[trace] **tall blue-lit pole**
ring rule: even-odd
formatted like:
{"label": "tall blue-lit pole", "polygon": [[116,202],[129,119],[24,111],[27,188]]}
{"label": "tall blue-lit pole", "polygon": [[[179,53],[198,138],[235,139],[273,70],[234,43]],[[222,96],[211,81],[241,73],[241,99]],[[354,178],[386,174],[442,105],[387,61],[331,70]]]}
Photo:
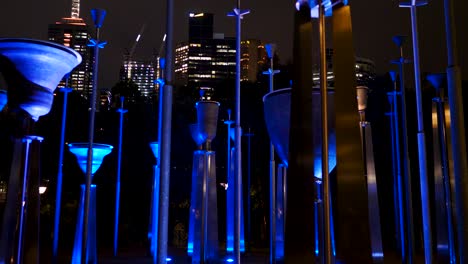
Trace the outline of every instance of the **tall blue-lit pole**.
{"label": "tall blue-lit pole", "polygon": [[65,136],[66,118],[67,108],[68,94],[73,89],[68,87],[68,79],[67,77],[65,87],[57,89],[63,93],[63,108],[62,112],[61,133],[60,139],[59,158],[58,166],[56,198],[55,213],[54,220],[53,243],[53,258],[52,262],[57,264],[58,252],[59,231],[60,223],[61,199],[62,187],[63,169],[62,171],[63,161],[64,146]]}
{"label": "tall blue-lit pole", "polygon": [[[223,123],[227,125],[227,161],[226,165],[227,171],[227,176],[226,183],[228,187],[226,191],[226,250],[228,254],[231,254],[233,250],[233,225],[234,219],[233,215],[234,209],[232,204],[234,199],[233,194],[234,184],[232,184],[234,175],[232,175],[231,150],[231,125],[235,123],[231,118],[231,109],[227,110],[228,115],[228,119]],[[231,183],[231,186],[228,184]]]}
{"label": "tall blue-lit pole", "polygon": [[[406,102],[406,94],[404,69],[404,65],[410,63],[410,60],[404,58],[404,54],[403,45],[406,39],[406,36],[394,36],[392,40],[398,46],[400,53],[399,59],[391,61],[393,64],[397,64],[399,71],[400,91],[401,113],[401,130],[403,151],[401,158],[400,155],[401,151],[397,150],[398,159],[403,161],[399,176],[401,185],[399,197],[405,201],[401,204],[400,213],[404,212],[404,216],[400,216],[400,218],[404,217],[404,220],[400,223],[404,226],[400,226],[402,238],[401,242],[407,242],[401,245],[406,247],[401,249],[402,257],[407,263],[412,263],[414,254],[414,233],[412,204],[412,192],[411,167],[409,157],[408,136]],[[398,97],[395,89],[394,98],[394,105],[397,114],[398,100]],[[392,80],[393,80],[396,90],[396,73]],[[395,122],[399,122],[399,116],[396,114]],[[398,138],[397,142],[401,142]],[[396,131],[400,131],[397,128]],[[404,224],[406,220],[406,225]]]}
{"label": "tall blue-lit pole", "polygon": [[[270,142],[270,165],[269,169],[270,177],[270,263],[276,263],[276,210],[276,179],[275,166],[276,168],[275,159],[275,154],[274,145]],[[262,74],[269,74],[269,93],[273,92],[274,88],[274,75],[280,72],[279,70],[274,70],[274,57],[276,49],[276,44],[267,44],[265,46],[270,63],[270,68]]]}
{"label": "tall blue-lit pole", "polygon": [[455,207],[454,214],[456,222],[456,230],[458,241],[458,245],[459,263],[466,263],[468,260],[468,241],[468,227],[465,222],[468,214],[468,177],[467,179],[468,172],[466,144],[464,118],[463,100],[461,86],[461,75],[460,68],[458,64],[458,53],[456,41],[456,33],[454,19],[454,8],[452,0],[444,0],[446,38],[447,52],[447,67],[448,97],[450,113],[452,149],[454,180],[454,193]]}
{"label": "tall blue-lit pole", "polygon": [[419,52],[419,46],[416,7],[427,4],[427,0],[412,0],[410,4],[400,4],[400,7],[409,7],[411,14],[412,35],[413,47],[415,88],[417,113],[417,126],[418,130],[417,134],[420,181],[421,199],[424,247],[425,263],[432,263],[432,259],[433,255],[432,250],[432,237],[430,208],[429,191],[426,158],[426,148],[424,128],[423,117],[423,111],[420,69]]}
{"label": "tall blue-lit pole", "polygon": [[113,252],[115,257],[117,255],[118,239],[119,212],[120,200],[120,190],[121,168],[122,145],[123,129],[123,117],[126,112],[128,112],[129,111],[123,108],[124,102],[124,98],[122,95],[120,98],[121,103],[121,107],[116,111],[118,112],[120,117],[119,126],[119,132],[118,155],[117,169],[116,190],[116,194],[115,211],[114,234],[114,250]]}
{"label": "tall blue-lit pole", "polygon": [[240,112],[241,100],[240,82],[241,76],[240,60],[241,46],[241,21],[242,17],[250,12],[247,10],[241,10],[240,5],[240,0],[237,0],[237,7],[227,15],[236,17],[236,77],[235,100],[235,143],[236,153],[235,162],[235,207],[234,216],[235,214],[234,251],[235,264],[240,264],[240,246],[241,220],[241,210],[242,202],[241,204],[242,188],[242,173],[241,150],[241,110]]}
{"label": "tall blue-lit pole", "polygon": [[249,132],[243,135],[247,137],[248,143],[248,147],[247,145],[248,150],[247,165],[247,240],[245,244],[250,251],[250,247],[249,245],[251,242],[251,201],[250,197],[251,187],[251,139],[254,135],[254,133],[252,133],[250,128],[249,127]]}
{"label": "tall blue-lit pole", "polygon": [[87,158],[86,174],[85,195],[84,225],[82,245],[82,254],[81,261],[83,264],[87,264],[88,230],[89,231],[88,225],[90,206],[90,201],[92,177],[93,144],[94,138],[95,115],[96,109],[96,103],[98,83],[98,75],[99,49],[104,47],[107,42],[100,42],[100,29],[102,26],[106,13],[106,11],[102,9],[92,9],[91,12],[92,17],[96,30],[96,38],[90,40],[89,46],[94,47],[94,55],[95,59],[93,71],[93,84],[92,95],[90,101],[89,126],[88,138],[89,140]]}
{"label": "tall blue-lit pole", "polygon": [[160,97],[158,138],[161,144],[160,151],[160,163],[161,167],[160,174],[160,189],[159,210],[158,233],[158,240],[157,259],[159,264],[165,264],[167,255],[168,233],[169,211],[168,212],[169,202],[170,168],[171,140],[172,101],[173,89],[172,70],[173,72],[173,19],[174,1],[170,0],[167,0],[166,13],[166,46],[164,76],[165,79],[164,84],[160,88]]}

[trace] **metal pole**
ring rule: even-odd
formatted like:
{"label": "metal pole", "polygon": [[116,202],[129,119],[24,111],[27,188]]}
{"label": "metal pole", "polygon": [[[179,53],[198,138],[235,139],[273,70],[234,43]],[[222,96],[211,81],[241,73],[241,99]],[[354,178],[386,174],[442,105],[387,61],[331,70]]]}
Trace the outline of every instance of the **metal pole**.
{"label": "metal pole", "polygon": [[166,64],[164,69],[165,85],[160,88],[160,102],[159,125],[158,137],[161,145],[160,152],[161,165],[160,182],[160,190],[158,234],[158,247],[157,258],[159,264],[165,264],[167,256],[168,231],[169,213],[169,197],[170,175],[171,134],[172,108],[173,82],[172,78],[173,64],[173,23],[174,1],[170,0],[167,0],[166,23],[166,30],[167,34],[166,43]]}
{"label": "metal pole", "polygon": [[[276,175],[275,170],[276,166],[275,159],[275,153],[274,146],[270,141],[270,172],[269,170],[270,176],[270,263],[276,263],[276,215],[277,211],[276,206]],[[274,91],[274,74],[281,72],[278,70],[274,70],[274,57],[276,48],[275,44],[267,44],[266,47],[269,59],[270,59],[270,67],[268,71],[262,72],[269,75],[269,91],[270,93]]]}
{"label": "metal pole", "polygon": [[241,20],[244,15],[249,13],[249,11],[242,11],[240,8],[240,0],[237,0],[237,6],[228,16],[236,16],[236,73],[235,102],[235,112],[236,116],[235,121],[235,147],[236,151],[235,164],[235,207],[234,213],[235,217],[234,248],[234,263],[239,264],[240,262],[240,247],[241,219],[242,176],[241,145],[241,113],[240,109],[241,105],[241,92],[240,87],[241,71],[240,64],[241,42]]}
{"label": "metal pole", "polygon": [[32,138],[28,137],[23,138],[23,140],[25,144],[25,157],[23,174],[22,189],[21,195],[20,214],[19,233],[18,240],[17,259],[17,263],[21,263],[23,262],[22,258],[23,254],[22,255],[23,239],[23,234],[25,217],[24,215],[25,210],[25,206],[27,206],[26,201],[27,197],[26,193],[27,189],[27,185],[29,166],[29,153],[30,145],[32,141]]}
{"label": "metal pole", "polygon": [[421,201],[422,212],[423,232],[424,247],[425,263],[432,263],[432,235],[430,213],[430,206],[429,193],[426,158],[426,148],[424,128],[423,117],[423,111],[420,69],[418,36],[417,17],[416,7],[425,3],[422,1],[412,0],[409,6],[411,14],[412,38],[413,43],[414,69],[417,116],[417,122],[418,130],[417,134],[418,146],[418,155],[420,179]]}
{"label": "metal pole", "polygon": [[120,190],[121,168],[122,143],[123,131],[123,117],[126,112],[128,112],[129,111],[123,108],[124,102],[124,98],[122,95],[120,98],[121,103],[121,107],[116,111],[119,112],[120,117],[119,126],[119,132],[118,155],[117,172],[116,187],[116,195],[115,212],[114,235],[114,250],[113,252],[115,257],[117,255],[118,237],[119,214],[120,198]]}
{"label": "metal pole", "polygon": [[321,1],[319,7],[319,23],[320,45],[320,79],[321,101],[322,135],[322,174],[323,190],[324,230],[325,237],[324,238],[324,255],[325,263],[329,264],[333,263],[331,232],[330,191],[329,183],[328,144],[328,116],[327,75],[326,46],[326,36],[325,13],[325,8]]}
{"label": "metal pole", "polygon": [[63,161],[64,146],[65,136],[66,118],[67,112],[67,103],[68,93],[72,91],[72,89],[68,87],[68,78],[66,87],[57,89],[63,93],[63,104],[61,130],[60,145],[59,152],[58,173],[57,177],[55,214],[54,219],[53,246],[53,251],[52,262],[57,264],[58,258],[58,252],[59,230],[60,222],[61,200],[62,187],[63,169],[62,171]]}
{"label": "metal pole", "polygon": [[249,127],[249,132],[244,135],[248,137],[248,147],[247,168],[247,240],[245,244],[246,245],[248,249],[250,249],[249,244],[251,241],[251,213],[250,215],[251,209],[251,201],[250,197],[251,183],[251,137],[254,136],[254,133],[251,133],[251,129]]}
{"label": "metal pole", "polygon": [[[403,210],[406,215],[406,225],[404,225],[404,221],[401,222],[402,234],[402,245],[405,245],[405,238],[404,233],[406,229],[406,249],[402,249],[402,261],[407,260],[407,263],[412,263],[414,254],[414,230],[413,223],[412,200],[412,190],[410,165],[408,145],[408,139],[406,101],[406,95],[404,72],[404,64],[411,61],[404,59],[403,47],[403,43],[406,37],[402,36],[395,36],[393,40],[399,48],[400,52],[400,58],[391,62],[398,65],[399,71],[401,102],[401,124],[403,148],[403,172],[400,168],[400,175],[399,177],[401,186],[399,196],[404,199],[406,204],[402,203],[400,210]],[[398,114],[397,110],[398,106],[398,101],[396,89],[396,80],[394,80],[395,88],[394,106],[396,110],[395,122],[398,122]],[[399,134],[399,130],[397,128],[395,133]],[[398,150],[397,154],[400,155],[401,151]],[[401,157],[397,159],[401,162]],[[404,197],[403,193],[407,194]]]}
{"label": "metal pole", "polygon": [[227,204],[226,221],[226,252],[232,251],[232,240],[229,239],[230,235],[234,235],[231,233],[232,227],[230,224],[234,220],[232,215],[229,210],[233,210],[232,204],[229,203],[230,199],[231,191],[235,186],[229,186],[229,182],[232,182],[232,178],[233,176],[231,172],[231,128],[230,130],[232,124],[235,123],[231,118],[231,109],[227,110],[228,115],[228,119],[223,123],[227,125],[227,161],[226,166],[227,170],[226,185],[227,183],[226,196]]}
{"label": "metal pole", "polygon": [[468,178],[467,180],[468,171],[464,119],[463,100],[461,86],[461,77],[460,68],[458,64],[458,53],[456,41],[456,35],[454,9],[453,0],[444,0],[444,7],[447,48],[447,65],[448,97],[452,130],[450,129],[452,144],[453,167],[454,175],[454,194],[455,206],[454,210],[458,246],[459,263],[464,263],[468,261],[468,241],[468,227],[465,223],[466,215],[468,212],[468,205],[467,201],[468,197]]}
{"label": "metal pole", "polygon": [[106,13],[106,11],[101,9],[92,9],[91,11],[96,29],[96,39],[91,39],[91,43],[87,45],[94,47],[94,53],[95,61],[93,71],[93,84],[92,95],[90,101],[89,126],[88,136],[89,142],[87,156],[86,176],[85,197],[84,220],[84,227],[82,245],[82,252],[81,263],[87,264],[87,245],[89,228],[88,228],[90,205],[91,188],[92,180],[92,166],[93,152],[94,130],[95,123],[96,103],[98,81],[99,49],[104,47],[105,43],[106,42],[100,43],[100,29]]}

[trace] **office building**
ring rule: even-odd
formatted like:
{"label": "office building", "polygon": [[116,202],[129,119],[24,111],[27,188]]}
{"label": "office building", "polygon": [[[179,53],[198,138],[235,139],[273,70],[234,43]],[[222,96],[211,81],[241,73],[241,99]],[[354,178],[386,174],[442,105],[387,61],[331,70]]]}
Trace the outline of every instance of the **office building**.
{"label": "office building", "polygon": [[149,98],[154,94],[155,88],[155,71],[154,67],[153,62],[149,61],[131,60],[124,60],[121,67],[120,72],[120,80],[123,81],[128,80],[132,80],[138,87],[138,89],[141,94],[141,96]]}
{"label": "office building", "polygon": [[256,82],[259,72],[263,70],[265,65],[268,63],[268,58],[264,43],[262,41],[254,39],[249,39],[241,41],[241,81]]}
{"label": "office building", "polygon": [[175,51],[175,80],[178,85],[186,85],[196,88],[204,86],[217,88],[223,82],[227,80],[234,80],[236,74],[235,67],[235,57],[236,51],[235,44],[235,38],[226,37],[220,33],[213,33],[213,24],[214,18],[213,14],[201,13],[195,14],[191,13],[189,17],[189,41],[177,44]]}

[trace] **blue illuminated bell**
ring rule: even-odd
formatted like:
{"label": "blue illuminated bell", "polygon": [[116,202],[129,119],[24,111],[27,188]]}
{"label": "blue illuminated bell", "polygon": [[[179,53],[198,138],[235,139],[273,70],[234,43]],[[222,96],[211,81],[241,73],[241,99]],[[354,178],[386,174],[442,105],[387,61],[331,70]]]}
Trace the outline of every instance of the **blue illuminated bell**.
{"label": "blue illuminated bell", "polygon": [[[92,167],[91,173],[93,176],[100,167],[102,163],[105,156],[111,153],[113,146],[104,144],[99,144],[95,143],[93,144]],[[86,173],[88,148],[89,143],[71,143],[68,144],[70,152],[71,152],[76,156],[78,164],[83,172]]]}
{"label": "blue illuminated bell", "polygon": [[149,143],[151,149],[156,159],[160,158],[159,157],[159,143],[157,142],[153,142]]}
{"label": "blue illuminated bell", "polygon": [[68,73],[80,63],[82,59],[79,53],[65,46],[50,42],[31,39],[11,38],[0,39],[0,71],[3,75],[8,86],[8,95],[9,107],[13,112],[21,109],[25,111],[35,120],[49,112],[53,101],[53,93],[63,76]]}
{"label": "blue illuminated bell", "polygon": [[7,101],[7,91],[3,90],[0,90],[0,112],[2,111],[4,107],[7,103],[8,99]]}
{"label": "blue illuminated bell", "polygon": [[442,88],[442,86],[444,82],[446,79],[446,74],[444,73],[438,73],[434,74],[430,74],[426,76],[427,79],[436,90],[439,93]]}
{"label": "blue illuminated bell", "polygon": [[196,124],[190,124],[189,127],[192,138],[195,142],[197,146],[201,146],[206,140],[206,136],[205,138],[199,131],[199,127],[198,123],[194,123]]}
{"label": "blue illuminated bell", "polygon": [[102,9],[92,9],[91,12],[92,17],[94,24],[96,28],[101,28],[103,24],[106,15],[106,11]]}

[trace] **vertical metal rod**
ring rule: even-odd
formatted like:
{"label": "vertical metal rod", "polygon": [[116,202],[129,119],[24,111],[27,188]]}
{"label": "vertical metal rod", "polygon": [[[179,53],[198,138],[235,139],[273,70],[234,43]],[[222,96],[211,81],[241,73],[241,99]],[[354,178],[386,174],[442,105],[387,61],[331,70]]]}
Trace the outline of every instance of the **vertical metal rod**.
{"label": "vertical metal rod", "polygon": [[415,79],[416,99],[418,126],[418,131],[417,135],[418,143],[420,181],[422,216],[425,263],[432,263],[432,235],[430,213],[430,205],[426,158],[426,148],[424,128],[423,117],[423,111],[420,69],[417,20],[416,6],[414,4],[410,6],[411,14],[412,35],[413,45],[414,67]]}
{"label": "vertical metal rod", "polygon": [[207,228],[207,220],[208,202],[207,204],[208,198],[208,184],[207,182],[209,167],[207,151],[203,151],[203,165],[202,184],[202,196],[201,207],[202,205],[201,212],[201,232],[200,245],[200,264],[204,264],[207,260],[206,259],[207,233],[208,235]]}
{"label": "vertical metal rod", "polygon": [[452,203],[450,182],[449,169],[448,157],[447,156],[446,134],[445,123],[446,125],[445,114],[444,99],[441,95],[436,102],[437,106],[437,118],[439,134],[440,150],[443,169],[443,174],[444,196],[445,206],[447,221],[447,229],[448,237],[449,255],[450,263],[452,264],[456,263],[456,259],[454,239],[454,234],[452,212]]}
{"label": "vertical metal rod", "polygon": [[160,151],[161,164],[160,183],[160,196],[158,233],[158,249],[157,258],[159,264],[165,264],[167,256],[168,233],[169,211],[169,198],[170,176],[171,132],[172,110],[173,80],[172,81],[173,71],[173,23],[174,1],[170,0],[167,0],[166,23],[166,31],[167,35],[166,42],[166,61],[164,78],[165,76],[165,85],[160,88],[160,94],[162,94],[160,103],[159,124],[159,130],[158,132],[161,146]]}
{"label": "vertical metal rod", "polygon": [[23,141],[26,145],[25,154],[25,158],[23,174],[22,189],[21,196],[20,213],[19,234],[18,241],[17,258],[16,263],[22,263],[22,258],[21,260],[22,254],[23,238],[24,220],[25,222],[24,217],[25,206],[28,206],[25,201],[26,197],[27,186],[29,165],[29,153],[30,143],[33,141],[29,138],[24,138]]}
{"label": "vertical metal rod", "polygon": [[82,252],[81,263],[87,264],[87,258],[88,234],[89,230],[88,226],[89,218],[92,177],[91,173],[92,173],[93,148],[94,134],[95,120],[96,106],[96,102],[98,83],[99,48],[100,28],[96,26],[96,42],[94,46],[94,51],[95,61],[93,71],[93,84],[92,95],[90,101],[89,126],[88,136],[89,142],[87,156],[86,176],[85,195],[84,225],[83,229]]}
{"label": "vertical metal rod", "polygon": [[230,181],[232,184],[232,177],[234,177],[231,172],[232,167],[231,166],[231,125],[235,122],[231,118],[231,109],[227,110],[228,115],[228,119],[223,123],[227,125],[227,161],[226,165],[227,171],[226,183],[227,185],[226,196],[227,204],[226,202],[227,207],[226,218],[226,250],[229,254],[233,251],[232,238],[231,236],[233,235],[232,231],[233,226],[230,226],[229,223],[233,223],[234,219],[232,214],[229,213],[229,210],[233,210],[233,205],[229,201],[233,198],[229,198],[235,186],[229,186]]}
{"label": "vertical metal rod", "polygon": [[399,198],[398,200],[399,194],[399,189],[397,168],[396,147],[394,118],[393,96],[388,92],[388,99],[390,106],[390,112],[385,114],[389,116],[390,122],[391,149],[392,153],[392,162],[393,184],[393,191],[394,215],[395,231],[396,245],[399,249],[401,246],[400,225],[400,214]]}
{"label": "vertical metal rod", "polygon": [[58,173],[57,177],[55,213],[54,220],[53,243],[53,250],[52,263],[57,263],[58,259],[58,250],[59,232],[60,222],[61,200],[62,187],[63,169],[63,156],[64,152],[65,130],[66,124],[68,93],[72,91],[72,89],[67,87],[57,89],[63,93],[63,104],[62,117],[61,128],[60,145],[59,152]]}
{"label": "vertical metal rod", "polygon": [[251,213],[250,215],[251,209],[251,201],[250,197],[251,183],[251,137],[255,134],[251,133],[251,129],[249,127],[249,133],[248,133],[244,135],[248,137],[248,147],[247,168],[247,239],[245,243],[246,247],[250,250],[250,246],[249,245],[251,242]]}
{"label": "vertical metal rod", "polygon": [[[399,176],[402,186],[400,193],[401,199],[405,198],[405,204],[402,204],[405,213],[406,223],[401,221],[402,227],[402,234],[403,236],[406,229],[406,255],[402,254],[403,260],[407,259],[407,263],[413,263],[414,251],[414,231],[412,205],[412,189],[410,163],[409,155],[407,122],[406,99],[406,94],[404,72],[404,65],[406,61],[403,54],[403,48],[402,43],[398,44],[400,51],[400,58],[398,62],[400,81],[401,105],[401,124],[403,148],[403,171],[399,170],[403,177]],[[395,110],[398,106],[398,101],[395,101]],[[398,122],[398,114],[395,112],[397,116],[395,120]],[[403,237],[401,242],[405,242],[405,237]],[[396,133],[400,133],[398,129],[396,129]],[[398,155],[400,155],[401,151],[398,151]],[[395,96],[395,100],[397,100],[397,96]]]}
{"label": "vertical metal rod", "polygon": [[123,126],[123,118],[124,114],[128,111],[123,108],[124,102],[124,98],[122,95],[120,98],[121,103],[121,107],[116,111],[118,111],[120,116],[119,125],[119,132],[118,155],[117,169],[116,190],[116,194],[115,211],[114,234],[114,246],[113,251],[115,257],[117,255],[118,239],[119,214],[120,200],[120,193],[121,165],[122,148]]}
{"label": "vertical metal rod", "polygon": [[450,129],[452,144],[453,167],[454,173],[454,182],[455,218],[457,238],[459,263],[464,263],[468,261],[468,231],[468,227],[465,222],[468,212],[468,180],[466,176],[468,172],[464,117],[463,101],[461,83],[461,75],[458,63],[458,53],[456,41],[456,35],[454,9],[453,0],[444,0],[445,27],[446,31],[447,59],[448,64],[447,67],[448,97],[452,130]]}
{"label": "vertical metal rod", "polygon": [[329,169],[328,158],[329,155],[328,150],[328,115],[327,76],[326,45],[325,6],[320,1],[319,8],[319,23],[320,45],[320,79],[321,101],[322,135],[322,174],[323,190],[324,228],[325,234],[324,249],[325,263],[329,264],[333,263],[332,255],[331,226],[330,222],[331,218],[330,205]]}
{"label": "vertical metal rod", "polygon": [[[270,141],[270,203],[270,263],[272,264],[276,263],[276,211],[277,213],[276,204],[276,176],[275,169],[276,165],[275,160],[275,151],[274,146]],[[269,93],[273,92],[274,88],[274,76],[275,72],[274,67],[274,54],[273,49],[270,60],[269,83]]]}
{"label": "vertical metal rod", "polygon": [[236,67],[235,106],[235,146],[236,150],[235,167],[235,209],[234,216],[235,214],[234,245],[234,259],[236,264],[240,264],[240,244],[241,222],[242,221],[241,216],[242,179],[241,140],[241,88],[240,82],[241,76],[240,60],[241,46],[241,19],[242,13],[240,5],[240,0],[237,0],[236,31]]}

